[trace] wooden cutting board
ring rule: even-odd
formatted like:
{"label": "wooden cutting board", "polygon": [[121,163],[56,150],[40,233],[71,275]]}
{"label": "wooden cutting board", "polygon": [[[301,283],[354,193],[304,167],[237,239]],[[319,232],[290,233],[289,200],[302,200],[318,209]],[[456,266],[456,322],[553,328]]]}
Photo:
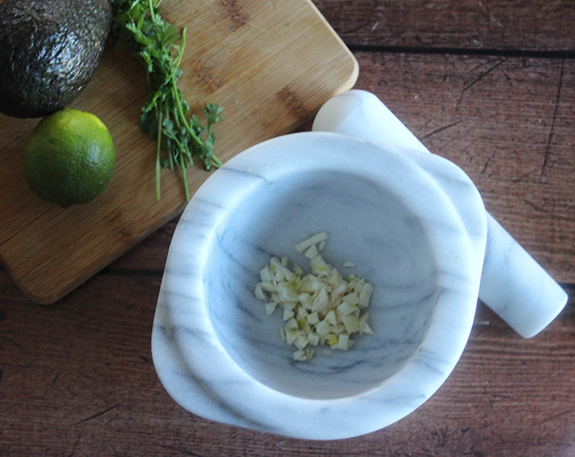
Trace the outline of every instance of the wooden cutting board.
{"label": "wooden cutting board", "polygon": [[[115,143],[117,158],[115,173],[106,191],[91,203],[66,209],[43,201],[30,190],[23,171],[23,153],[27,139],[38,120],[23,120],[0,115],[0,257],[14,279],[28,297],[40,303],[53,303],[183,210],[185,201],[180,174],[162,170],[162,196],[158,203],[155,196],[155,144],[139,131],[140,108],[148,94],[144,72],[121,45],[107,50],[89,86],[72,107],[96,114],[109,128]],[[260,141],[291,131],[311,117],[328,98],[352,87],[357,78],[358,68],[355,59],[309,0],[164,0],[162,10],[166,19],[180,27],[188,27],[186,51],[182,66],[181,89],[193,112],[200,114],[203,104],[214,102],[224,107],[224,121],[216,126],[216,152],[223,162]],[[189,191],[194,192],[210,174],[198,165],[188,170]]]}

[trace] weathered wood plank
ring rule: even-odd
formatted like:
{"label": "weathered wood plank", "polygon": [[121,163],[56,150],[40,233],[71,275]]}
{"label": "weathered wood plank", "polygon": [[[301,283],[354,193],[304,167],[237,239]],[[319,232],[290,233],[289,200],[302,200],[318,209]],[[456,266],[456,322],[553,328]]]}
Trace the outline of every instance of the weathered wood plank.
{"label": "weathered wood plank", "polygon": [[[32,192],[26,181],[22,164],[22,154],[33,123],[0,115],[0,212],[5,219],[0,227],[0,258],[29,296],[42,303],[51,303],[64,295],[180,212],[185,201],[179,173],[162,173],[162,199],[156,202],[154,168],[156,153],[153,143],[139,131],[140,106],[147,92],[145,78],[137,64],[121,46],[105,53],[88,87],[74,103],[72,107],[96,114],[109,128],[117,151],[114,175],[105,193],[93,202],[64,209],[43,201]],[[226,128],[222,131],[218,128],[218,154],[221,160],[229,159],[242,149],[293,129],[308,118],[329,97],[352,86],[357,76],[357,63],[308,0],[244,0],[241,6],[218,2],[166,2],[161,8],[169,21],[195,31],[180,66],[186,76],[178,81],[191,113],[201,114],[200,106],[212,101],[226,107]],[[193,193],[209,175],[200,165],[185,172],[189,188]]]}
{"label": "weathered wood plank", "polygon": [[572,30],[575,19],[575,8],[571,0],[535,0],[531,1],[515,0],[462,0],[458,2],[435,0],[377,1],[367,0],[314,0],[315,4],[338,33],[348,45],[371,45],[376,46],[429,48],[440,47],[472,49],[527,50],[542,51],[575,50],[575,35]]}
{"label": "weathered wood plank", "polygon": [[[564,282],[571,298],[565,310],[543,333],[528,341],[520,338],[483,305],[479,305],[471,338],[460,362],[444,386],[415,413],[384,430],[354,439],[334,442],[312,442],[267,435],[216,424],[187,413],[169,398],[154,372],[150,350],[151,327],[165,259],[177,218],[169,223],[53,307],[42,307],[27,300],[0,266],[0,456],[209,456],[213,457],[268,456],[323,456],[450,457],[472,455],[479,457],[567,457],[575,453],[575,340],[575,196],[572,174],[575,169],[575,69],[573,60],[453,55],[357,53],[361,70],[357,87],[375,92],[433,151],[456,162],[473,178],[482,193],[489,211],[558,279]],[[439,2],[435,0],[408,0],[404,2],[375,2],[364,0],[314,0],[348,43],[382,46],[477,48],[542,51],[574,48],[574,5],[571,0],[529,1],[522,0]]]}
{"label": "weathered wood plank", "polygon": [[[575,181],[572,176],[575,164],[575,61],[569,60],[470,56],[358,53],[360,75],[357,87],[375,92],[423,142],[430,150],[455,162],[467,172],[481,191],[488,209],[504,226],[558,281],[575,283]],[[176,219],[112,265],[110,269],[162,269]]]}
{"label": "weathered wood plank", "polygon": [[531,340],[521,339],[484,307],[480,306],[469,344],[453,374],[435,396],[413,414],[389,428],[355,439],[325,443],[290,439],[248,431],[213,423],[190,414],[175,404],[164,391],[154,371],[150,350],[150,334],[160,277],[98,274],[55,306],[43,307],[25,300],[3,270],[0,276],[0,455],[42,457],[69,455],[205,456],[224,457],[254,455],[279,456],[440,456],[451,457],[460,455],[537,457],[567,455],[575,448],[575,368],[571,362],[575,354],[575,289],[570,289],[571,301],[563,314],[542,334]]}
{"label": "weathered wood plank", "polygon": [[569,60],[439,55],[379,54],[359,53],[358,57],[361,70],[358,86],[375,92],[388,106],[432,151],[453,161],[469,174],[478,187],[490,212],[559,281],[575,283],[575,181],[571,178],[575,167],[575,132],[572,127],[575,121],[575,61]]}

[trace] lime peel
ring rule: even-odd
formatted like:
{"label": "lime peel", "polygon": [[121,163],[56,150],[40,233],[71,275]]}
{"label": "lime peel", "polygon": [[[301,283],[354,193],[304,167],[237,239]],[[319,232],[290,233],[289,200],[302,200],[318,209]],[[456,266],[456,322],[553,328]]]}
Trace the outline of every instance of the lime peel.
{"label": "lime peel", "polygon": [[44,200],[66,207],[77,204],[88,203],[104,192],[114,172],[116,154],[111,134],[99,118],[93,114],[73,109],[64,109],[44,117],[36,126],[29,137],[24,154],[24,168],[27,181],[33,191]]}

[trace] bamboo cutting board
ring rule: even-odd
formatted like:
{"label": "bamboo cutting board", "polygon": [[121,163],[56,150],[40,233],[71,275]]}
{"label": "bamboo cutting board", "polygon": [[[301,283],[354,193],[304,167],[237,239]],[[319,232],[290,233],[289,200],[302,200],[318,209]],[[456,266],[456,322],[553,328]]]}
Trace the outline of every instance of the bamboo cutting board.
{"label": "bamboo cutting board", "polygon": [[[87,205],[64,208],[43,201],[30,190],[23,171],[23,153],[27,139],[38,120],[23,120],[0,115],[0,257],[11,275],[27,296],[40,303],[53,303],[183,210],[185,202],[180,174],[162,170],[162,196],[159,202],[155,199],[155,144],[139,131],[140,108],[148,94],[144,72],[121,45],[107,50],[89,86],[72,107],[94,113],[108,126],[114,140],[117,156],[116,168],[111,183],[103,194]],[[214,102],[224,107],[224,121],[216,126],[216,152],[222,161],[263,140],[291,131],[311,117],[328,98],[352,87],[357,77],[358,69],[355,59],[309,0],[167,0],[162,3],[162,10],[167,20],[180,27],[188,27],[185,58],[182,63],[181,89],[193,112],[200,114],[203,104]],[[209,175],[199,165],[188,169],[188,182],[192,194]]]}

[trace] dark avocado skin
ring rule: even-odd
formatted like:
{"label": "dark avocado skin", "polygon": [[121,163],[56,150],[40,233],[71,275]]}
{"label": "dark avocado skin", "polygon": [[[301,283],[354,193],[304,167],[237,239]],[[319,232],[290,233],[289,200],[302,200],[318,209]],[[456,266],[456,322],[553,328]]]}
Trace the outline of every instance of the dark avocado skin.
{"label": "dark avocado skin", "polygon": [[0,112],[15,117],[41,117],[64,108],[72,102],[88,84],[100,59],[111,27],[112,13],[110,0],[0,0]]}

